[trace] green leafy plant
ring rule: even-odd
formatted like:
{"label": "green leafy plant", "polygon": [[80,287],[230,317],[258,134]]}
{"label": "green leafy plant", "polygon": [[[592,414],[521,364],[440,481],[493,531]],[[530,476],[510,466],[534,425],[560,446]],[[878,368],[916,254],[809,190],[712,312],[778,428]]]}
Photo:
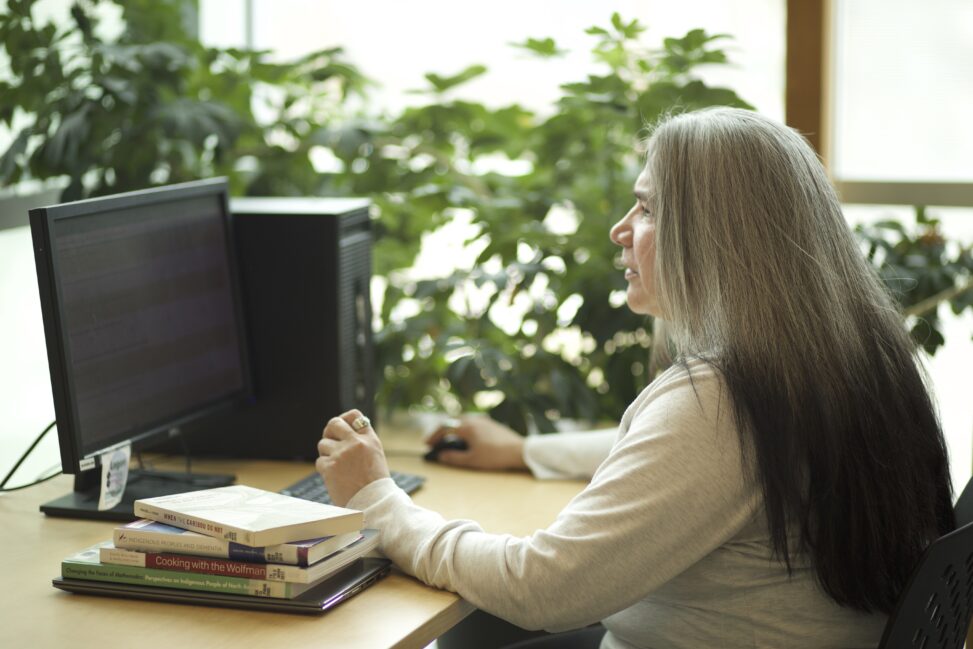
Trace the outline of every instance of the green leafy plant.
{"label": "green leafy plant", "polygon": [[[62,198],[68,200],[217,175],[228,175],[236,193],[304,194],[317,192],[319,179],[308,159],[309,142],[304,137],[326,120],[340,118],[345,95],[362,91],[365,81],[356,69],[343,61],[339,48],[317,52],[290,63],[268,63],[263,52],[203,47],[187,28],[187,20],[196,5],[182,0],[75,1],[67,26],[35,20],[35,0],[9,0],[7,12],[0,18],[0,36],[14,78],[0,82],[0,121],[10,128],[18,114],[30,116],[0,160],[0,184],[12,184],[28,175],[34,178],[68,177]],[[115,37],[106,37],[98,30],[97,9],[116,5],[121,10],[123,30]]]}
{"label": "green leafy plant", "polygon": [[910,226],[896,220],[887,219],[871,224],[856,227],[856,232],[865,247],[867,257],[877,268],[881,278],[902,306],[914,339],[928,354],[934,354],[945,342],[941,329],[940,309],[949,307],[955,315],[973,307],[973,253],[970,246],[948,241],[942,234],[940,220],[929,214],[925,207],[916,207],[915,224]]}
{"label": "green leafy plant", "polygon": [[[608,239],[609,226],[630,207],[632,184],[643,162],[637,149],[646,124],[664,113],[716,105],[749,106],[731,90],[709,86],[696,76],[700,65],[723,65],[728,61],[719,44],[728,37],[693,30],[681,38],[667,38],[660,50],[649,50],[640,43],[645,28],[637,21],[625,22],[616,13],[609,26],[589,28],[593,56],[602,71],[565,86],[552,114],[540,115],[515,104],[496,109],[454,98],[457,87],[487,70],[475,65],[452,76],[428,75],[428,104],[407,110],[373,130],[359,123],[330,133],[330,144],[351,172],[334,179],[351,193],[373,195],[378,205],[380,234],[375,253],[377,274],[387,278],[382,299],[379,357],[384,379],[379,403],[390,408],[415,404],[451,410],[484,409],[516,429],[550,431],[559,417],[583,419],[616,418],[647,382],[651,322],[629,312],[623,300],[624,281],[614,262],[619,251]],[[418,279],[409,271],[424,235],[459,217],[469,219],[469,234],[459,267],[446,276]],[[516,46],[542,58],[561,56],[562,50],[549,39],[531,39]]]}

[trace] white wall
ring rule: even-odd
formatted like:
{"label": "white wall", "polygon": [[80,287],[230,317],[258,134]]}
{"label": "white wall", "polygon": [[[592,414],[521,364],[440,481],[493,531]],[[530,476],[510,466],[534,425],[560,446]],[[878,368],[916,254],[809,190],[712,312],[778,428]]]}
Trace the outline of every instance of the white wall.
{"label": "white wall", "polygon": [[[774,118],[783,118],[784,56],[784,0],[696,0],[679,3],[645,0],[526,2],[519,0],[496,0],[486,3],[457,2],[449,0],[415,0],[407,2],[320,0],[255,0],[254,47],[271,49],[284,60],[318,49],[343,45],[350,60],[380,85],[373,104],[376,109],[396,109],[418,100],[405,92],[427,86],[423,73],[451,74],[478,62],[488,66],[490,73],[461,88],[462,95],[495,106],[515,101],[542,111],[558,94],[558,84],[584,78],[592,69],[589,52],[594,40],[583,31],[591,25],[609,26],[611,14],[617,10],[626,21],[636,18],[650,29],[645,35],[646,45],[657,46],[663,37],[682,36],[690,29],[703,28],[712,33],[730,33],[736,38],[726,42],[734,68],[704,74],[707,80],[734,88],[740,95]],[[236,47],[245,43],[244,0],[201,0],[200,36],[205,43]],[[556,60],[538,61],[508,45],[529,38],[552,38],[570,54]]]}
{"label": "white wall", "polygon": [[[0,480],[5,475],[38,434],[55,418],[34,262],[29,227],[0,230]],[[53,467],[60,468],[56,431],[51,431],[7,487],[29,482]]]}

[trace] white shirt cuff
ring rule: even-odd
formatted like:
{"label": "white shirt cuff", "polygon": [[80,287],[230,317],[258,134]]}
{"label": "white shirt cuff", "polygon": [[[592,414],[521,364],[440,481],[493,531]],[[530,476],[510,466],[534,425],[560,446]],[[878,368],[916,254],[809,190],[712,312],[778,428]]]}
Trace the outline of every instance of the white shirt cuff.
{"label": "white shirt cuff", "polygon": [[594,431],[533,435],[527,437],[524,446],[524,460],[534,477],[540,479],[590,479],[598,467],[607,457],[617,437],[617,430],[612,429]]}

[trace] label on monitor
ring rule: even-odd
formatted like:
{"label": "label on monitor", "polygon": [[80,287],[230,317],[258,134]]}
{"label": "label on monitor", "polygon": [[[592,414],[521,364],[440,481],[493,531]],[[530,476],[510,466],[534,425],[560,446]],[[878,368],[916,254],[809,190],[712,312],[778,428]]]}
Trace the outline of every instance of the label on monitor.
{"label": "label on monitor", "polygon": [[123,446],[113,449],[100,456],[101,472],[100,491],[98,509],[102,510],[111,509],[120,503],[126,487],[131,453],[130,443]]}

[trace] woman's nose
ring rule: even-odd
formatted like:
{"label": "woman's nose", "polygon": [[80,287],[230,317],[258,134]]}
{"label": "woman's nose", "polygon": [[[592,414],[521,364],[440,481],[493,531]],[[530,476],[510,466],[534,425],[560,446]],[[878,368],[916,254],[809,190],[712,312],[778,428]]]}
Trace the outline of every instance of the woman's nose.
{"label": "woman's nose", "polygon": [[631,228],[627,213],[627,215],[617,222],[610,230],[610,240],[617,245],[625,247],[631,244]]}

